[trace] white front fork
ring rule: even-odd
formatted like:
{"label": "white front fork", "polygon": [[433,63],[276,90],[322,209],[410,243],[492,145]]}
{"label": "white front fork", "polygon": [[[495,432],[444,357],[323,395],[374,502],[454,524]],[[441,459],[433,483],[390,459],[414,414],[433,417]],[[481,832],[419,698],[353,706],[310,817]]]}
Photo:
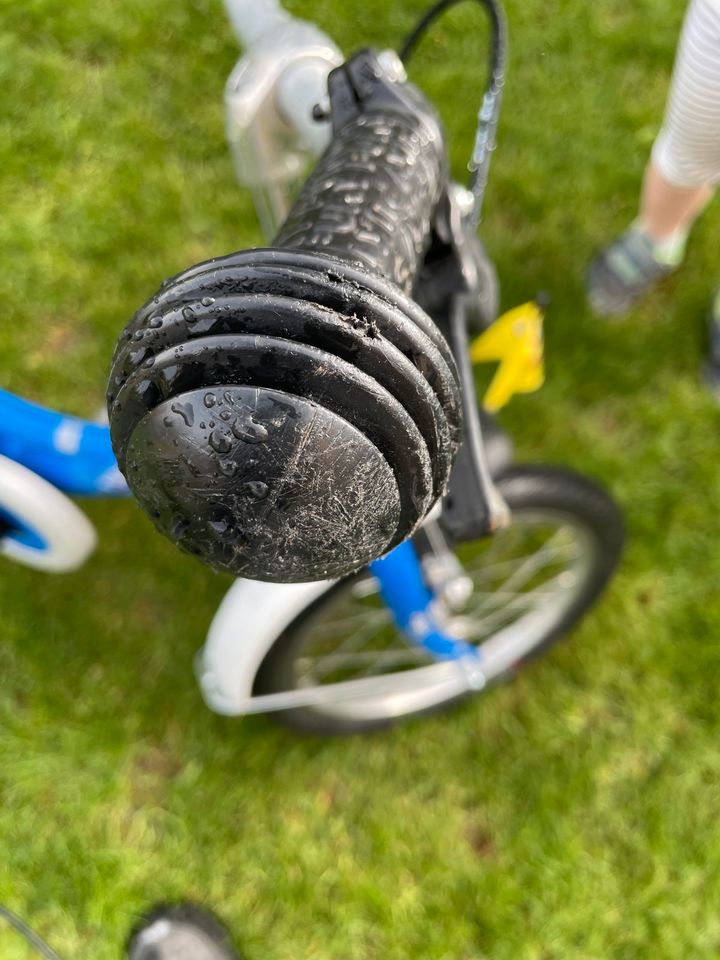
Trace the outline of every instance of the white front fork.
{"label": "white front fork", "polygon": [[[230,587],[212,621],[204,647],[199,651],[196,661],[196,671],[203,698],[210,709],[222,715],[236,716],[305,707],[320,707],[325,704],[370,697],[392,697],[397,701],[400,714],[406,709],[427,709],[468,692],[483,689],[485,677],[476,657],[466,657],[434,663],[424,667],[330,684],[298,688],[271,694],[253,695],[254,682],[264,658],[280,636],[304,610],[330,589],[336,581],[324,581],[296,584],[277,584],[239,579]],[[413,706],[405,709],[406,701]]]}

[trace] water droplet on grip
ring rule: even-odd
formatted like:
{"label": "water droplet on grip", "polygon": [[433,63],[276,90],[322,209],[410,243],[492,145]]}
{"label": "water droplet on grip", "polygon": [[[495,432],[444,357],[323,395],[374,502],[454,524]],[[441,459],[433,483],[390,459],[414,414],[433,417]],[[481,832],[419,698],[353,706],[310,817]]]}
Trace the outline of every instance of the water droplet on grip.
{"label": "water droplet on grip", "polygon": [[194,423],[194,411],[192,405],[189,403],[174,402],[171,406],[171,411],[182,417],[187,427],[192,427]]}
{"label": "water droplet on grip", "polygon": [[232,433],[239,439],[249,443],[258,443],[266,440],[268,436],[267,428],[262,424],[257,423],[251,419],[245,419],[237,418],[232,425]]}
{"label": "water droplet on grip", "polygon": [[213,449],[222,454],[229,452],[232,446],[232,442],[231,435],[227,429],[221,428],[216,428],[210,433],[209,442]]}

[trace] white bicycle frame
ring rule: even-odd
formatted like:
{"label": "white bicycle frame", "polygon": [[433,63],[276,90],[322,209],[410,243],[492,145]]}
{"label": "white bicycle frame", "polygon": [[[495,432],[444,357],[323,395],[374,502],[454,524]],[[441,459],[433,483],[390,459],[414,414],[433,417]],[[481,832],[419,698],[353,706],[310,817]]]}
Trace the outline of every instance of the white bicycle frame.
{"label": "white bicycle frame", "polygon": [[3,536],[0,540],[0,554],[11,560],[45,572],[58,573],[74,571],[83,565],[95,548],[97,537],[91,522],[69,497],[35,472],[0,454],[0,504],[4,512],[9,513],[21,530],[32,531],[33,538],[29,539],[21,533],[14,536]]}
{"label": "white bicycle frame", "polygon": [[252,698],[254,680],[263,659],[275,641],[298,615],[332,586],[332,581],[296,584],[276,584],[238,579],[227,592],[212,621],[205,644],[196,661],[196,671],[204,700],[213,711],[226,715],[238,715],[250,712],[261,712],[266,708],[258,705],[266,697]]}

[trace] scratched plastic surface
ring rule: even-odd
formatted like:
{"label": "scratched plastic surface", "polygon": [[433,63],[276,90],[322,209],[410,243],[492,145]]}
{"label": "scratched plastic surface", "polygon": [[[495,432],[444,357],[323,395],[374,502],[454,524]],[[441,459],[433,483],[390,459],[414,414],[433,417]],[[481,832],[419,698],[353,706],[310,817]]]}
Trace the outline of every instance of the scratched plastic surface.
{"label": "scratched plastic surface", "polygon": [[[385,459],[377,456],[363,434],[319,405],[284,392],[246,387],[223,387],[219,389],[187,391],[180,400],[164,402],[138,424],[128,447],[127,479],[144,506],[178,545],[217,567],[271,580],[318,579],[340,575],[349,537],[366,561],[390,539],[398,523],[399,503],[394,479]],[[302,451],[308,444],[323,445],[323,470]],[[321,531],[325,547],[317,550],[317,532]]]}

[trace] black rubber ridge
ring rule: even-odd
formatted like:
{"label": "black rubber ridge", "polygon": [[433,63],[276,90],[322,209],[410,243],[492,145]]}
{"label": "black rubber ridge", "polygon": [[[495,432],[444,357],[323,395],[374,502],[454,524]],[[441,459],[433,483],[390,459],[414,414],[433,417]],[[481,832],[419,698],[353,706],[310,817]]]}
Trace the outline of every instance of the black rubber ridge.
{"label": "black rubber ridge", "polygon": [[[460,436],[459,394],[455,370],[444,360],[449,348],[430,320],[394,286],[366,278],[363,269],[313,253],[265,251],[259,264],[251,252],[227,258],[225,267],[189,271],[190,276],[164,289],[134,317],[116,351],[108,392],[113,446],[134,493],[161,530],[212,565],[250,577],[285,580],[313,579],[330,571],[340,576],[374,554],[360,549],[355,562],[338,539],[326,556],[323,523],[315,504],[302,503],[301,484],[275,473],[276,485],[293,488],[294,518],[284,495],[284,516],[265,519],[277,542],[275,565],[264,533],[254,524],[252,537],[244,528],[242,550],[212,544],[195,522],[198,517],[214,529],[218,503],[226,508],[221,525],[236,524],[237,479],[218,475],[206,488],[207,504],[194,500],[183,518],[184,490],[174,491],[173,484],[199,483],[170,466],[171,453],[158,425],[168,419],[176,452],[187,443],[171,413],[187,406],[187,391],[213,390],[235,385],[282,391],[293,396],[300,410],[303,398],[326,408],[337,420],[315,411],[314,417],[337,446],[345,424],[363,433],[377,454],[369,453],[361,488],[368,490],[367,471],[378,470],[377,482],[390,490],[377,455],[388,464],[394,477],[389,510],[399,509],[396,527],[390,532],[386,516],[378,533],[364,513],[369,499],[348,493],[354,481],[344,474],[349,498],[358,504],[356,516],[347,515],[348,535],[357,524],[378,556],[408,535],[445,488]],[[325,475],[322,435],[307,422],[307,437],[320,446],[276,448],[276,461],[288,456],[287,469],[305,477],[295,458],[299,455],[314,457],[319,477]],[[134,444],[136,466],[141,455],[148,459],[147,469],[128,470],[128,452],[136,427],[160,404],[165,412],[141,430],[142,443]],[[161,471],[168,509],[164,509],[149,478]],[[210,437],[187,428],[195,443],[207,445]],[[297,557],[291,563],[282,539],[295,544]],[[312,556],[310,515],[314,518],[317,556]],[[159,446],[168,451],[162,464],[155,462]],[[212,453],[204,466],[212,471]],[[359,439],[349,430],[355,448]]]}
{"label": "black rubber ridge", "polygon": [[334,258],[294,251],[256,250],[231,255],[201,264],[168,281],[169,285],[136,313],[127,326],[116,348],[110,380],[110,393],[129,358],[134,365],[149,355],[143,331],[153,327],[168,309],[187,307],[189,320],[204,299],[242,294],[269,294],[296,298],[298,308],[307,301],[325,306],[373,325],[408,357],[435,390],[446,414],[452,435],[459,440],[460,420],[457,368],[447,342],[428,315],[396,287],[383,279],[370,277],[363,269]]}
{"label": "black rubber ridge", "polygon": [[[272,337],[235,335],[204,338],[166,351],[156,358],[150,372],[142,368],[130,377],[121,390],[115,403],[114,428],[121,469],[126,470],[126,459],[119,454],[127,448],[134,428],[147,413],[165,400],[176,398],[178,410],[182,411],[182,394],[190,390],[213,387],[221,390],[231,384],[275,389],[314,401],[341,417],[367,436],[387,460],[397,480],[403,505],[400,520],[401,529],[412,529],[431,504],[434,492],[427,446],[414,422],[400,404],[372,378],[339,358],[332,357],[333,377],[327,375],[328,359],[325,353],[307,345]],[[231,433],[230,427],[223,428],[222,422],[214,429]]]}
{"label": "black rubber ridge", "polygon": [[[317,304],[303,303],[302,313],[296,309],[295,301],[284,297],[253,294],[254,295],[215,298],[210,305],[197,304],[193,307],[177,307],[154,317],[153,321],[117,360],[113,372],[114,387],[119,393],[140,362],[143,380],[157,381],[158,369],[149,372],[158,356],[176,346],[227,334],[268,335],[306,344],[336,356],[371,376],[399,402],[416,423],[427,446],[432,465],[435,498],[442,494],[455,449],[445,413],[436,394],[404,354],[384,338],[377,328]],[[192,310],[192,323],[187,320],[188,310]]]}

